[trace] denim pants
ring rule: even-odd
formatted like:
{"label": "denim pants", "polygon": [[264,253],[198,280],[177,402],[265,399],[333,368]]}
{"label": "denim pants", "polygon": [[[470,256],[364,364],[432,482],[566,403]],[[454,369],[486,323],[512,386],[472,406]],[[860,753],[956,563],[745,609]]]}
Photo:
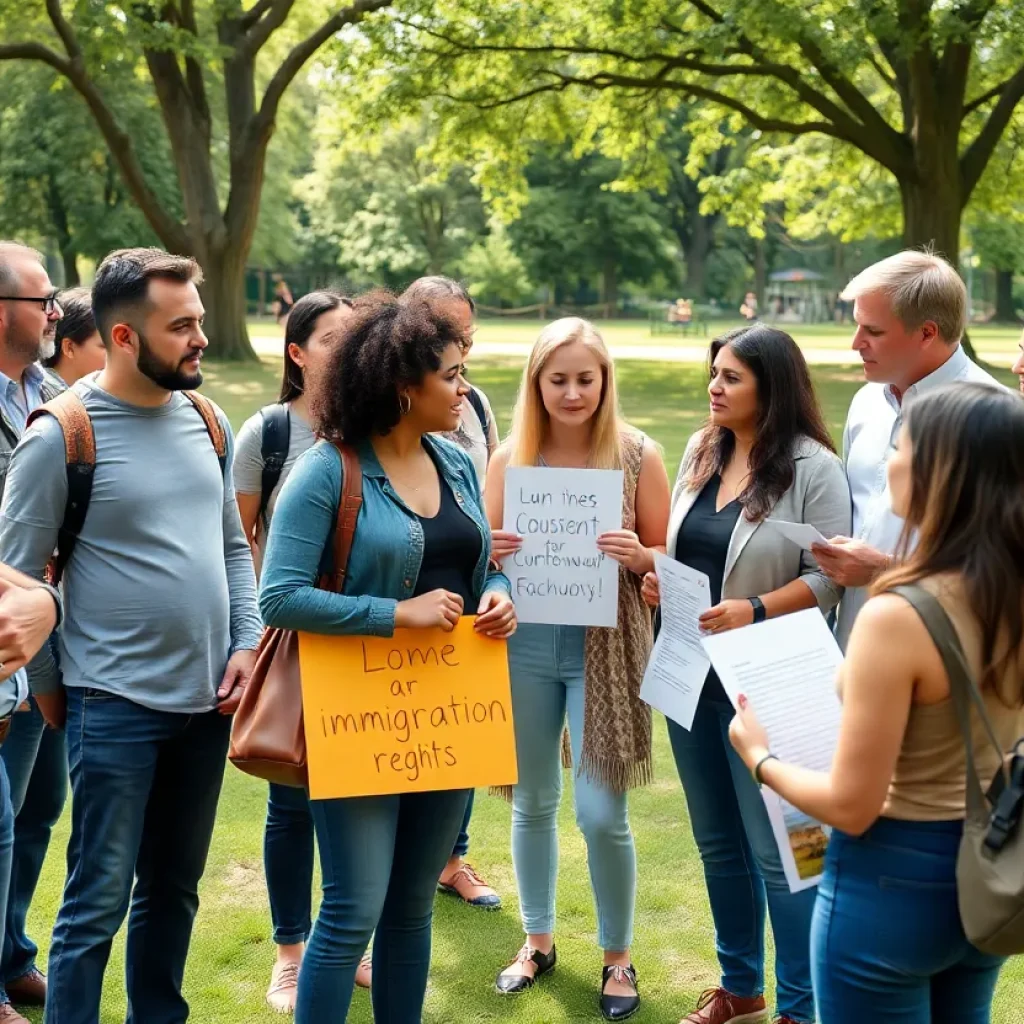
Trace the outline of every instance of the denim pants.
{"label": "denim pants", "polygon": [[956,862],[963,822],[908,822],[882,818],[857,839],[835,830],[831,837],[812,927],[813,975],[821,1024],[860,1024],[865,1021],[883,1021],[887,1024],[988,1024],[992,1000],[1003,958],[983,954],[968,943],[963,931],[957,901]]}
{"label": "denim pants", "polygon": [[273,942],[278,945],[289,945],[307,942],[311,931],[311,892],[313,876],[314,830],[307,789],[270,783],[264,841],[264,867],[273,927]]}
{"label": "denim pants", "polygon": [[558,861],[557,818],[562,786],[561,735],[567,718],[574,761],[574,789],[576,821],[586,841],[589,870],[598,918],[598,945],[604,950],[620,952],[631,946],[636,892],[636,856],[629,823],[626,793],[618,794],[578,772],[583,736],[584,706],[584,627],[522,624],[508,644],[519,780],[513,790],[512,851],[525,933],[544,934],[555,932],[555,903]]}
{"label": "denim pants", "polygon": [[469,836],[468,831],[473,810],[475,797],[475,790],[470,790],[461,827],[452,852],[452,857],[466,857],[469,849]]}
{"label": "denim pants", "polygon": [[450,854],[466,808],[467,790],[458,790],[356,798],[310,801],[323,875],[323,900],[300,971],[295,1024],[340,1024],[346,1020],[359,962],[373,934],[372,1000],[374,1019],[381,1024],[420,1024],[430,960],[432,916],[438,877]]}
{"label": "denim pants", "polygon": [[715,930],[716,949],[722,972],[721,986],[738,997],[751,998],[764,991],[764,939],[766,912],[770,916],[776,950],[777,1012],[798,1021],[814,1020],[810,957],[810,928],[816,894],[814,888],[791,894],[760,790],[728,739],[728,727],[735,711],[722,692],[720,700],[702,694],[690,732],[668,720],[669,736],[686,799],[694,838],[701,857]]}
{"label": "denim pants", "polygon": [[[46,856],[53,827],[62,813],[67,791],[67,758],[64,732],[47,727],[34,699],[29,697],[30,710],[13,714],[9,735],[0,749],[0,755],[7,773],[14,816],[14,846],[8,894],[4,937],[0,959],[0,985],[21,978],[36,966],[37,946],[26,934],[26,919]],[[0,986],[0,1003],[7,1000]]]}
{"label": "denim pants", "polygon": [[96,689],[68,688],[66,730],[72,794],[72,826],[67,855],[68,873],[50,952],[46,1024],[98,1024],[103,978],[113,939],[129,911],[126,960],[127,1024],[183,1024],[190,1012],[180,990],[198,901],[198,885],[205,868],[226,761],[231,718],[215,711],[191,715],[156,711]]}
{"label": "denim pants", "polygon": [[[2,759],[0,759],[0,943],[3,939],[3,932],[6,916],[10,878],[12,869],[15,823],[7,772]],[[8,1002],[5,995],[0,1002]]]}

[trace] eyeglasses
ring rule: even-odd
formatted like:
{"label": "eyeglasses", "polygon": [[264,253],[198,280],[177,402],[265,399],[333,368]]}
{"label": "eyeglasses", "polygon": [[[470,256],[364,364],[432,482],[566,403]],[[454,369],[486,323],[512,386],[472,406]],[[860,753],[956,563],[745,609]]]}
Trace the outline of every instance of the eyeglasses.
{"label": "eyeglasses", "polygon": [[15,301],[36,302],[41,304],[43,310],[47,316],[51,316],[55,312],[62,316],[63,310],[57,298],[58,293],[54,291],[51,295],[44,297],[12,296],[0,296],[0,301]]}

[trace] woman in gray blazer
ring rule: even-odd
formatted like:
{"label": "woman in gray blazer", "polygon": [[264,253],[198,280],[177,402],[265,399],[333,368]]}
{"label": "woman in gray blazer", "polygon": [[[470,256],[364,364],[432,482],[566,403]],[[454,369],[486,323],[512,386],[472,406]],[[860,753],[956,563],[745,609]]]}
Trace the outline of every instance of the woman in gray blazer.
{"label": "woman in gray blazer", "polygon": [[[689,442],[675,486],[666,553],[709,576],[714,606],[701,618],[702,629],[716,633],[815,606],[827,614],[838,602],[841,590],[820,571],[812,555],[763,523],[768,519],[812,524],[828,539],[850,528],[851,500],[845,473],[825,426],[802,353],[789,335],[756,323],[718,338],[711,343],[710,420]],[[815,890],[791,894],[759,789],[728,740],[728,727],[734,711],[713,669],[707,676],[690,731],[669,720],[669,735],[704,868],[722,974],[720,986],[706,990],[684,1024],[761,1024],[769,1019],[764,996],[764,930],[766,911],[770,915],[776,948],[777,1023],[814,1021],[809,935]],[[643,592],[650,605],[659,603],[657,577],[648,573]]]}

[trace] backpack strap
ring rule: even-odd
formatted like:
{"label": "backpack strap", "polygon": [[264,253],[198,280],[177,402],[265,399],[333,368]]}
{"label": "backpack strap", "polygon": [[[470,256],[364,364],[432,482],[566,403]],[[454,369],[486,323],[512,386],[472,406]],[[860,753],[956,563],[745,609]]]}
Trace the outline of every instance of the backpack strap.
{"label": "backpack strap", "polygon": [[485,443],[485,447],[490,448],[490,419],[488,415],[482,398],[478,390],[471,385],[467,397],[474,410],[481,425],[483,431]]}
{"label": "backpack strap", "polygon": [[62,524],[59,529],[56,552],[48,567],[47,574],[50,583],[55,586],[59,583],[84,523],[90,500],[96,459],[95,436],[90,417],[82,400],[75,391],[68,389],[34,410],[27,419],[27,426],[44,415],[52,415],[58,422],[64,435],[67,482],[67,497]]}
{"label": "backpack strap", "polygon": [[334,535],[332,575],[323,575],[320,580],[320,588],[342,594],[346,577],[349,558],[353,544],[358,516],[362,503],[362,472],[359,458],[353,447],[335,442],[342,464],[342,486]]}
{"label": "backpack strap", "polygon": [[261,448],[261,458],[263,466],[261,477],[261,490],[258,517],[263,523],[264,530],[269,529],[266,515],[271,496],[281,477],[290,446],[290,420],[288,407],[283,402],[265,407],[260,412],[262,423]]}
{"label": "backpack strap", "polygon": [[204,396],[194,391],[183,391],[184,396],[188,399],[203,419],[220,464],[222,475],[225,469],[227,448],[226,434],[215,407],[211,401]]}

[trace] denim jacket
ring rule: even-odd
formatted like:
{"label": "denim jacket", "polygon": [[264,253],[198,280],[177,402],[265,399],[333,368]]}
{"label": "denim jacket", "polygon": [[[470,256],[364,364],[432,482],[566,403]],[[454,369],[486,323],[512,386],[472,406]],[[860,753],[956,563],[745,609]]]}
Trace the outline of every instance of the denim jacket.
{"label": "denim jacket", "polygon": [[[356,446],[363,474],[363,497],[342,595],[316,588],[320,573],[331,569],[333,537],[342,484],[342,463],[335,446],[321,440],[298,458],[278,497],[261,574],[260,607],[266,625],[326,634],[393,635],[397,602],[412,598],[423,558],[424,540],[421,523],[393,489],[368,440]],[[480,530],[482,542],[473,582],[477,601],[488,590],[510,591],[509,580],[489,566],[491,541],[479,485],[470,457],[448,441],[425,435],[424,442],[459,505]],[[464,609],[470,615],[476,607]]]}

